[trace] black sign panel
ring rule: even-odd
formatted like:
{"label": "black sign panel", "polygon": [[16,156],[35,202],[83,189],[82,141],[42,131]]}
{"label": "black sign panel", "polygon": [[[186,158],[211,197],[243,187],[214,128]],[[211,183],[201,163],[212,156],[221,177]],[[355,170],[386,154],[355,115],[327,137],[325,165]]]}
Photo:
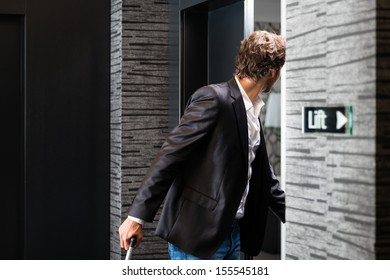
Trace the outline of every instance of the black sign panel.
{"label": "black sign panel", "polygon": [[303,133],[316,133],[339,134],[347,134],[352,135],[352,109],[351,105],[346,107],[302,107],[302,127]]}

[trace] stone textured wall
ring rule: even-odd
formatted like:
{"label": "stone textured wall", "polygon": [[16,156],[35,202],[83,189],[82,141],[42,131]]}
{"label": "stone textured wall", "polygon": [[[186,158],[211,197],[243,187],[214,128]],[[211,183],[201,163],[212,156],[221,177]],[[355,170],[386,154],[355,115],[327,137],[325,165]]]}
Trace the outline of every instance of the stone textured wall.
{"label": "stone textured wall", "polygon": [[[112,50],[114,58],[112,68],[112,145],[112,196],[112,236],[111,257],[115,259],[123,257],[125,253],[120,251],[117,230],[121,221],[125,219],[130,205],[151,162],[160,148],[167,133],[168,121],[168,0],[153,1],[131,0],[113,1],[113,27],[115,31],[112,35],[113,43]],[[144,227],[144,238],[141,246],[134,252],[133,259],[163,259],[167,258],[166,242],[154,236],[155,223],[146,223]],[[156,219],[160,216],[158,212]]]}
{"label": "stone textured wall", "polygon": [[[374,259],[376,255],[375,251],[376,233],[375,229],[376,217],[376,111],[376,40],[375,34],[376,24],[376,0],[343,0],[327,1],[305,0],[287,0],[287,17],[286,26],[287,48],[286,76],[287,82],[286,101],[286,179],[287,201],[286,248],[286,259]],[[353,106],[353,136],[325,136],[301,133],[301,108],[308,105],[319,106],[327,106],[337,104]]]}
{"label": "stone textured wall", "polygon": [[110,185],[111,183],[110,200],[110,259],[121,259],[121,253],[119,243],[118,228],[121,222],[121,166],[122,158],[121,151],[122,147],[121,142],[121,131],[122,127],[121,122],[121,115],[122,101],[121,97],[122,91],[122,0],[111,0],[111,176]]}
{"label": "stone textured wall", "polygon": [[[168,0],[153,1],[133,0],[123,0],[123,24],[122,49],[123,53],[122,88],[122,218],[127,217],[127,211],[151,162],[156,155],[162,144],[167,132],[168,116]],[[134,258],[143,259],[159,259],[167,257],[166,242],[154,236],[155,224],[146,223],[144,227],[144,239],[142,245],[134,255]],[[155,219],[158,220],[159,213]]]}

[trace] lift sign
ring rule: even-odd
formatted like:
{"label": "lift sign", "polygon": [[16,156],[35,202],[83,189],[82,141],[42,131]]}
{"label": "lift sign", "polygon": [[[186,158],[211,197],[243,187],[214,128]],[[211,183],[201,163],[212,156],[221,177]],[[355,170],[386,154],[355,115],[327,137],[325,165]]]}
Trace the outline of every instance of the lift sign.
{"label": "lift sign", "polygon": [[352,135],[352,106],[346,107],[302,107],[302,129],[303,133],[315,133],[338,134],[343,134]]}

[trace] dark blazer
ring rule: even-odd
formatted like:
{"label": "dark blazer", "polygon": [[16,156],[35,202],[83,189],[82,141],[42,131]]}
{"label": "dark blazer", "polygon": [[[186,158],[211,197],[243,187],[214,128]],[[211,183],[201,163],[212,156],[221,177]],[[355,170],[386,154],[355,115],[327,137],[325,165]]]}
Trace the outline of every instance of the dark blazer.
{"label": "dark blazer", "polygon": [[[132,204],[129,214],[147,221],[152,221],[160,205],[166,197],[163,209],[156,231],[157,235],[185,251],[201,258],[207,258],[214,253],[226,237],[230,230],[246,185],[248,170],[248,133],[246,112],[242,97],[234,78],[227,82],[202,87],[192,95],[180,123],[168,136],[147,174]],[[269,164],[264,137],[261,129],[261,143],[252,166],[252,175],[249,192],[245,208],[245,216],[240,220],[241,236],[241,251],[253,256],[258,255],[261,249],[269,206],[283,223],[285,219],[285,196]]]}

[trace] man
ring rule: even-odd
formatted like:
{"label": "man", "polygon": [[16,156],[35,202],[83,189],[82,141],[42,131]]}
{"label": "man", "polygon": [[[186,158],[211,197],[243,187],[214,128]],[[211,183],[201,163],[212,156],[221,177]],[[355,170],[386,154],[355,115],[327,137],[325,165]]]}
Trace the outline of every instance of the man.
{"label": "man", "polygon": [[171,259],[239,259],[240,250],[252,256],[258,255],[261,249],[269,206],[283,223],[285,219],[285,196],[268,162],[265,142],[259,116],[263,103],[260,97],[262,92],[269,92],[280,76],[280,72],[285,60],[285,43],[282,37],[265,31],[256,31],[242,42],[236,58],[236,76],[227,82],[202,87],[192,95],[179,125],[169,134],[158,155],[152,164],[130,208],[129,216],[119,228],[121,248],[128,249],[131,236],[136,236],[136,248],[140,244],[142,237],[142,223],[152,221],[162,201],[166,198],[156,234],[169,242],[169,252]]}

